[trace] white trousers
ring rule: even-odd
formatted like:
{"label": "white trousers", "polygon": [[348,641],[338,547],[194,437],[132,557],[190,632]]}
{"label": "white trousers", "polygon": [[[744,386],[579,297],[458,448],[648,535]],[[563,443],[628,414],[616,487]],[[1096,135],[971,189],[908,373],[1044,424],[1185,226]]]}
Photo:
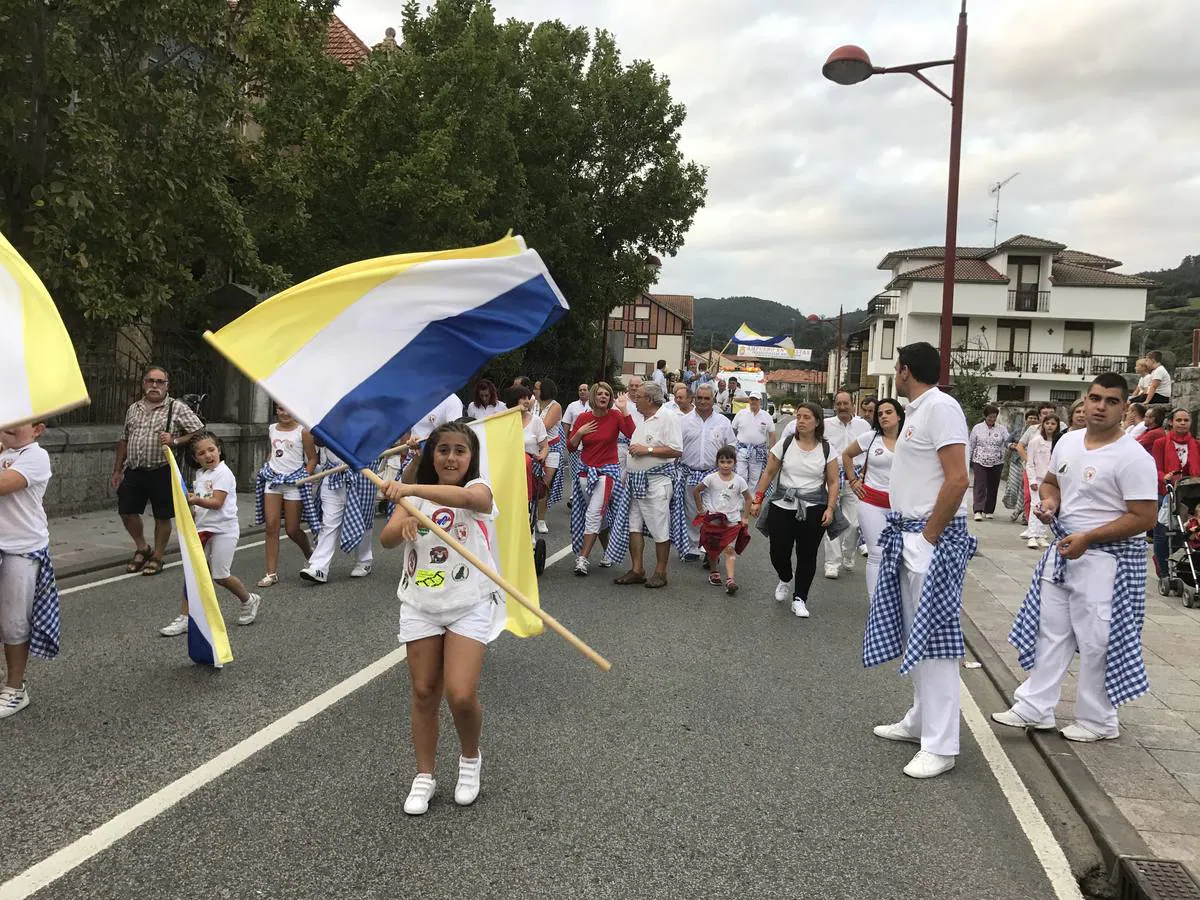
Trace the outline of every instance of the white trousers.
{"label": "white trousers", "polygon": [[[930,659],[919,662],[911,672],[914,702],[900,723],[909,733],[920,736],[922,750],[942,756],[957,756],[959,751],[960,702],[959,659]],[[911,630],[917,604],[925,579],[925,573],[913,572],[902,562],[900,569],[900,581],[903,623],[906,641]]]}
{"label": "white trousers", "polygon": [[736,472],[745,479],[753,495],[764,466],[751,452],[739,448],[737,453]]}
{"label": "white trousers", "polygon": [[873,598],[878,581],[881,556],[879,538],[886,524],[887,510],[861,501],[858,505],[859,524],[868,550],[866,566],[866,578],[868,593],[868,599]]}
{"label": "white trousers", "polygon": [[[599,534],[602,528],[604,507],[613,487],[611,477],[602,474],[597,480],[595,489],[589,498],[585,519],[584,534]],[[586,475],[580,478],[581,485],[586,495],[586,484],[587,480]]]}
{"label": "white trousers", "polygon": [[825,570],[831,574],[838,569],[839,563],[849,570],[853,569],[857,547],[857,532],[859,524],[859,512],[860,502],[848,485],[842,485],[840,496],[841,510],[849,524],[848,528],[836,537],[826,537],[824,542],[825,554]]}
{"label": "white trousers", "polygon": [[1060,698],[1062,683],[1077,650],[1080,656],[1075,706],[1075,721],[1098,734],[1111,735],[1118,732],[1118,712],[1108,700],[1104,685],[1113,591],[1117,561],[1112,555],[1101,551],[1088,551],[1080,559],[1067,561],[1063,585],[1055,585],[1044,579],[1041,588],[1041,607],[1034,666],[1027,679],[1015,692],[1014,711],[1029,721],[1049,725],[1055,723],[1055,708]]}
{"label": "white trousers", "polygon": [[[309,567],[327,572],[339,544],[347,497],[347,491],[344,487],[335,489],[328,484],[326,478],[321,487],[322,525],[317,542],[309,561]],[[357,549],[357,561],[367,565],[373,561],[373,546],[371,530],[367,531]]]}
{"label": "white trousers", "polygon": [[32,613],[37,579],[40,569],[39,563],[16,554],[0,553],[0,643],[11,645],[25,644],[30,640]]}
{"label": "white trousers", "polygon": [[[684,491],[685,509],[690,545],[690,553],[702,555],[703,551],[700,546],[700,534],[699,527],[692,524],[698,513],[694,495],[694,486],[687,486]],[[752,484],[750,490],[755,491]]]}

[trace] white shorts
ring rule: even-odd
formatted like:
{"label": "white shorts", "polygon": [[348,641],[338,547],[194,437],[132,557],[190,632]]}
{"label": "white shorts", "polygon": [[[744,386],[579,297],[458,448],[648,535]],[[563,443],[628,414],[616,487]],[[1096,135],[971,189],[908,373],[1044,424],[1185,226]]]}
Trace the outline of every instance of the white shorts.
{"label": "white shorts", "polygon": [[265,494],[281,495],[284,501],[292,501],[301,502],[301,495],[300,488],[294,485],[268,485],[265,489]]}
{"label": "white shorts", "polygon": [[398,631],[398,639],[401,644],[434,636],[442,635],[449,631],[486,645],[496,638],[503,629],[506,617],[503,596],[497,593],[463,613],[451,613],[451,618],[421,610],[408,603],[402,603]]}
{"label": "white shorts", "polygon": [[39,563],[19,555],[0,552],[0,643],[11,645],[25,644],[30,640],[32,613],[37,578],[40,568]]}
{"label": "white shorts", "polygon": [[662,543],[670,540],[670,504],[673,485],[670,478],[659,476],[648,478],[647,496],[643,498],[631,497],[629,516],[629,529],[631,534],[641,534],[644,525],[655,543]]}
{"label": "white shorts", "polygon": [[549,450],[544,466],[547,469],[552,469],[556,470],[560,468],[562,459],[562,454],[556,450]]}
{"label": "white shorts", "polygon": [[229,578],[231,574],[231,566],[237,547],[239,539],[239,533],[226,533],[210,534],[205,545],[205,550],[209,565],[211,577],[215,580],[219,580]]}

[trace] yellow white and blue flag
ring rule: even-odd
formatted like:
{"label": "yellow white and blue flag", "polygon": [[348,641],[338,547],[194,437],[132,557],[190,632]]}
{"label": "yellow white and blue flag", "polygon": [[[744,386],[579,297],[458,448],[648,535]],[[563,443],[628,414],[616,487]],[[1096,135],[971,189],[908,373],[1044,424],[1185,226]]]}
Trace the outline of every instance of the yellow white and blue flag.
{"label": "yellow white and blue flag", "polygon": [[180,545],[188,611],[188,654],[194,662],[219,668],[233,659],[226,629],[205,554],[188,502],[183,480],[173,453],[166,453],[171,470],[175,523]]}
{"label": "yellow white and blue flag", "polygon": [[492,358],[526,344],[565,314],[569,307],[537,253],[526,246],[522,238],[510,236],[491,244],[473,248],[404,254],[353,263],[315,277],[270,298],[206,339],[352,467],[363,469],[430,410],[463,385]]}
{"label": "yellow white and blue flag", "polygon": [[38,276],[1,233],[0,236],[0,347],[0,429],[45,418],[85,405],[90,402],[71,340],[52,299]]}
{"label": "yellow white and blue flag", "polygon": [[[495,521],[493,553],[499,573],[534,604],[539,604],[538,582],[533,558],[522,420],[519,408],[514,409],[476,421],[470,425],[479,440],[481,450],[480,475],[490,484],[498,514]],[[506,597],[506,620],[504,628],[520,638],[542,634],[542,620],[511,597]]]}
{"label": "yellow white and blue flag", "polygon": [[786,334],[774,336],[767,336],[757,333],[744,322],[730,339],[730,343],[735,344],[753,346],[778,346],[791,343],[791,336]]}

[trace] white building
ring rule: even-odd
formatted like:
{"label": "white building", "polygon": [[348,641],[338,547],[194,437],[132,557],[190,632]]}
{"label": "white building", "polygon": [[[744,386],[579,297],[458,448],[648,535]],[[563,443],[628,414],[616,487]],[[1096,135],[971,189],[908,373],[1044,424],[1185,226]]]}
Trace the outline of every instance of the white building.
{"label": "white building", "polygon": [[678,374],[685,369],[692,338],[694,310],[694,298],[690,295],[653,294],[642,292],[626,303],[612,309],[607,327],[612,358],[618,363],[622,375],[648,376],[655,370],[657,360],[666,360],[666,371]]}
{"label": "white building", "polygon": [[[1111,271],[1122,264],[1116,260],[1068,249],[1063,244],[1019,234],[993,248],[959,247],[955,269],[952,372],[970,370],[984,374],[990,382],[992,399],[1015,401],[1053,400],[1066,405],[1078,398],[1097,372],[1131,372],[1130,340],[1132,324],[1144,320],[1149,280]],[[939,345],[944,247],[931,246],[889,252],[877,267],[892,274],[885,290],[868,303],[869,352],[866,376],[878,379],[880,397],[894,394],[895,349],[918,340]]]}

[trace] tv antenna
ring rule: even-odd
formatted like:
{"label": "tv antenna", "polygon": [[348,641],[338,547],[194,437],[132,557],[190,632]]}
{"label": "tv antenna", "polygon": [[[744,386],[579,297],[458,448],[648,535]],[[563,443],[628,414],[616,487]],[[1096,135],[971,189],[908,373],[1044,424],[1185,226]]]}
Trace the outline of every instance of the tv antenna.
{"label": "tv antenna", "polygon": [[995,206],[994,215],[989,220],[993,225],[994,230],[993,237],[993,247],[997,246],[998,240],[998,229],[1000,205],[1000,190],[1021,173],[1017,172],[992,186],[989,193],[995,196]]}

